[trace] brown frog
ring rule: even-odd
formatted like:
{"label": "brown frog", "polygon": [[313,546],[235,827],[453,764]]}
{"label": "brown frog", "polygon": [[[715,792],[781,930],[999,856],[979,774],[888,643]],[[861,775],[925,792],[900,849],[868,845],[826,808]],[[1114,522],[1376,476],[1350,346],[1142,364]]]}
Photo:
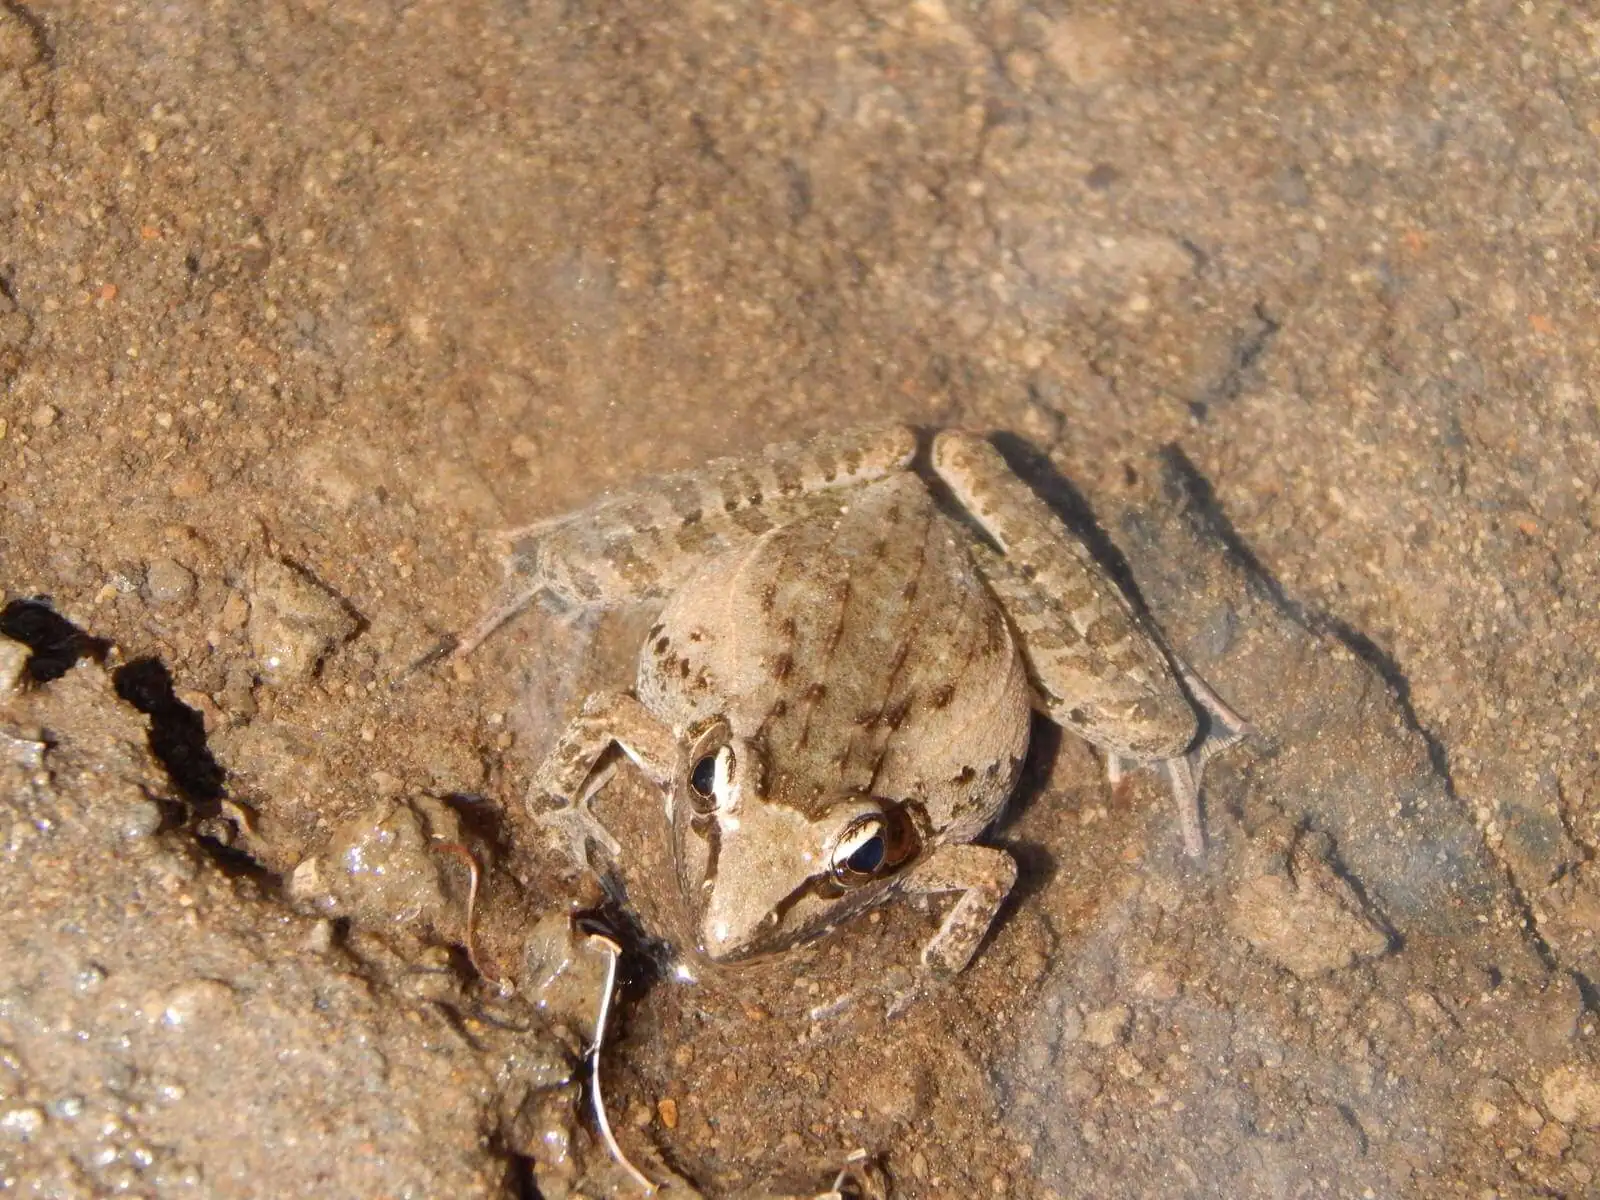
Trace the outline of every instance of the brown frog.
{"label": "brown frog", "polygon": [[1169,778],[1188,852],[1203,848],[1197,792],[1206,758],[1239,738],[1245,725],[1148,629],[1094,558],[981,437],[948,431],[933,439],[929,466],[972,523],[945,513],[914,469],[915,432],[896,426],[771,447],[755,458],[719,460],[512,534],[514,593],[462,642],[464,653],[542,593],[579,608],[656,604],[660,613],[641,651],[634,688],[592,694],[538,770],[534,806],[579,863],[588,864],[592,845],[615,857],[620,847],[588,806],[604,775],[596,770],[615,745],[663,792],[678,894],[695,952],[716,964],[741,961],[803,944],[897,893],[953,893],[957,899],[920,955],[924,968],[952,976],[970,961],[1016,877],[1011,856],[973,841],[1000,813],[1020,774],[1034,709],[1107,751],[1113,780],[1127,767],[1153,763]]}

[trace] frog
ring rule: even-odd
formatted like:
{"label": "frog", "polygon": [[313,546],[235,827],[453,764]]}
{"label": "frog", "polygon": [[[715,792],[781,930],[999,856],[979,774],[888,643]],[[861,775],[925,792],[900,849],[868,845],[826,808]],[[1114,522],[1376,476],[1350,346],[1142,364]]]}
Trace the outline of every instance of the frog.
{"label": "frog", "polygon": [[947,428],[923,441],[916,429],[897,425],[837,432],[663,476],[569,514],[508,532],[507,593],[456,645],[464,655],[537,599],[580,613],[640,604],[654,610],[632,685],[591,693],[537,768],[529,799],[538,821],[578,868],[601,875],[622,849],[589,804],[616,764],[630,762],[662,796],[676,897],[696,960],[720,967],[762,959],[811,943],[897,895],[954,898],[918,956],[927,975],[948,980],[969,965],[1016,883],[1012,854],[978,840],[1001,814],[1019,779],[1036,713],[1104,751],[1113,786],[1130,770],[1151,766],[1167,779],[1187,854],[1204,852],[1199,786],[1208,759],[1242,738],[1248,726],[1174,651],[1088,548],[979,432]]}

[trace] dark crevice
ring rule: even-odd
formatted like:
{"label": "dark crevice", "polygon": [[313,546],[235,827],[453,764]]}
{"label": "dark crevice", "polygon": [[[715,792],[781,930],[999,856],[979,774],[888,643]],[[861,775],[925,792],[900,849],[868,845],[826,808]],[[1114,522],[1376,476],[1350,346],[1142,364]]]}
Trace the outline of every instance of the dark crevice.
{"label": "dark crevice", "polygon": [[508,1155],[508,1162],[506,1180],[506,1193],[518,1200],[542,1200],[542,1194],[537,1185],[533,1160],[529,1157],[513,1153]]}
{"label": "dark crevice", "polygon": [[[1017,839],[1012,832],[1018,820],[1045,792],[1063,740],[1061,727],[1043,717],[1036,717],[1031,721],[1030,742],[1021,775],[1004,809],[990,829],[990,836],[985,840],[1004,848],[1018,864],[1017,878],[1004,907],[1004,914],[1044,890],[1057,873],[1056,862],[1046,847],[1039,843]],[[997,928],[1004,916],[996,919]]]}
{"label": "dark crevice", "polygon": [[1405,725],[1425,741],[1432,766],[1454,796],[1454,787],[1447,751],[1440,739],[1422,725],[1412,706],[1409,682],[1397,662],[1365,634],[1340,619],[1314,609],[1291,597],[1244,541],[1221,507],[1209,482],[1176,444],[1163,448],[1164,483],[1171,497],[1182,501],[1186,515],[1204,536],[1221,544],[1229,560],[1242,572],[1251,590],[1307,632],[1320,637],[1331,636],[1339,641],[1381,678],[1400,707]]}
{"label": "dark crevice", "polygon": [[[1579,859],[1578,866],[1593,863],[1597,856],[1597,849],[1589,835],[1575,824],[1571,816],[1572,812],[1583,811],[1581,803],[1570,795],[1559,777],[1554,781],[1557,797],[1556,813],[1565,835],[1577,850]],[[1574,868],[1563,866],[1552,879],[1551,883],[1558,882]]]}
{"label": "dark crevice", "polygon": [[1600,1014],[1600,991],[1593,980],[1580,971],[1574,969],[1567,972],[1569,976],[1579,991],[1581,1001],[1587,1011],[1593,1014]]}
{"label": "dark crevice", "polygon": [[500,807],[483,796],[475,793],[451,792],[439,797],[459,818],[462,843],[472,848],[480,859],[503,861],[511,855],[513,848],[513,838],[505,823],[505,813]]}
{"label": "dark crevice", "polygon": [[1150,621],[1150,615],[1126,558],[1098,521],[1084,495],[1060,473],[1046,455],[1029,442],[1016,435],[1002,432],[994,436],[993,443],[1007,463],[1028,486],[1045,501],[1127,597],[1142,621]]}
{"label": "dark crevice", "polygon": [[[110,675],[117,697],[149,718],[148,746],[153,757],[163,766],[178,799],[160,800],[166,828],[200,824],[193,834],[202,848],[229,874],[274,880],[251,856],[206,831],[206,825],[217,827],[226,793],[224,771],[207,746],[202,715],[177,699],[168,667],[154,657],[143,657],[116,668]],[[56,612],[44,597],[12,601],[0,610],[0,634],[28,646],[31,652],[24,670],[34,684],[45,684],[60,678],[84,657],[104,664],[112,648],[111,641],[90,635]]]}
{"label": "dark crevice", "polygon": [[350,633],[342,639],[343,644],[347,644],[359,638],[369,630],[371,623],[367,617],[357,609],[345,595],[331,585],[304,563],[285,555],[278,558],[281,563],[334,601],[351,621],[353,626]]}
{"label": "dark crevice", "polygon": [[272,895],[278,891],[282,882],[280,877],[249,852],[221,837],[195,830],[193,836],[196,844],[224,874],[237,879],[253,880],[258,884],[262,895]]}
{"label": "dark crevice", "polygon": [[[1051,508],[1123,594],[1141,627],[1166,657],[1180,681],[1183,675],[1176,655],[1142,595],[1128,560],[1098,521],[1086,498],[1035,446],[1014,434],[998,433],[992,441],[1010,466]],[[1199,726],[1195,744],[1200,744],[1215,733],[1213,713],[1190,697]]]}
{"label": "dark crevice", "polygon": [[165,769],[174,786],[198,817],[216,816],[225,795],[223,771],[207,747],[202,715],[176,698],[169,669],[156,658],[145,657],[131,662],[113,671],[113,684],[119,697],[150,718],[149,744],[152,753]]}
{"label": "dark crevice", "polygon": [[1342,1103],[1335,1103],[1334,1108],[1344,1122],[1347,1129],[1355,1138],[1360,1156],[1364,1156],[1369,1153],[1370,1143],[1364,1127],[1356,1113],[1350,1106]]}
{"label": "dark crevice", "polygon": [[223,870],[230,875],[255,879],[271,890],[278,879],[249,854],[231,842],[238,832],[223,811],[222,801],[226,798],[225,773],[208,749],[202,715],[177,698],[167,666],[152,656],[130,662],[112,672],[113,685],[120,699],[149,717],[148,748],[165,770],[185,809],[186,822],[198,846]]}
{"label": "dark crevice", "polygon": [[[1224,511],[1209,482],[1178,445],[1172,444],[1163,449],[1164,484],[1171,498],[1181,502],[1186,516],[1202,536],[1219,544],[1230,561],[1241,572],[1250,590],[1310,635],[1335,638],[1382,680],[1399,710],[1404,726],[1424,743],[1431,766],[1449,798],[1460,811],[1466,811],[1453,779],[1448,748],[1418,717],[1412,701],[1409,681],[1397,661],[1365,634],[1344,621],[1292,598],[1245,542]],[[1538,931],[1531,904],[1504,863],[1497,864],[1526,938],[1543,965],[1551,971],[1565,971],[1557,955]]]}
{"label": "dark crevice", "polygon": [[[620,884],[612,877],[600,881],[609,895],[600,907],[575,914],[573,927],[578,934],[598,934],[616,943],[622,949],[618,967],[618,1004],[626,1007],[642,998],[655,984],[669,977],[676,954],[671,944],[646,930],[620,892]],[[615,1030],[609,1035],[612,1041],[619,1040],[620,1034]]]}
{"label": "dark crevice", "polygon": [[25,667],[29,680],[41,684],[58,679],[84,657],[103,663],[111,647],[111,642],[87,634],[52,608],[47,597],[12,600],[0,612],[0,634],[28,646],[31,652]]}
{"label": "dark crevice", "polygon": [[[1398,954],[1405,949],[1406,939],[1399,929],[1394,925],[1369,893],[1363,882],[1348,869],[1338,851],[1337,844],[1331,844],[1325,851],[1317,855],[1332,874],[1349,888],[1356,897],[1363,915],[1381,931],[1388,940],[1385,954]],[[1297,837],[1305,837],[1311,830],[1303,823],[1297,831]],[[1287,860],[1292,871],[1295,847],[1291,846]]]}

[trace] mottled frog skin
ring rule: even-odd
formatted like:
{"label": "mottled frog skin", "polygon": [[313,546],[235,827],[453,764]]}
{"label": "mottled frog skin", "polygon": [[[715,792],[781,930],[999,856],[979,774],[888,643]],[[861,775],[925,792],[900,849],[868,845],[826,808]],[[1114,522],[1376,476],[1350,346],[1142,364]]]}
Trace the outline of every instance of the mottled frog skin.
{"label": "mottled frog skin", "polygon": [[620,847],[588,807],[614,745],[663,791],[679,903],[698,955],[715,963],[737,962],[803,944],[898,892],[955,894],[955,901],[920,957],[930,972],[952,976],[971,960],[1016,877],[1009,854],[973,842],[1001,811],[1020,773],[1035,709],[1107,751],[1113,776],[1129,765],[1158,764],[1176,796],[1187,850],[1201,851],[1198,781],[1207,756],[1237,739],[1244,726],[1151,631],[1084,547],[981,437],[948,431],[933,439],[928,465],[961,508],[947,515],[915,470],[916,433],[901,427],[845,433],[665,477],[583,511],[513,533],[513,593],[463,641],[463,653],[540,594],[582,608],[652,603],[660,612],[641,651],[634,689],[593,694],[539,769],[533,806],[580,864]]}

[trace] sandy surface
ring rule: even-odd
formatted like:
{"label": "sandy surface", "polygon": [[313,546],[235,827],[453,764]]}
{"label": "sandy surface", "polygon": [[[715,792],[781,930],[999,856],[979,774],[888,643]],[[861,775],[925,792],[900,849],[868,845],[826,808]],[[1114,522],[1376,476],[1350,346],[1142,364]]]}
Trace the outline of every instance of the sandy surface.
{"label": "sandy surface", "polygon": [[[494,530],[563,511],[647,474],[875,418],[993,429],[1040,490],[1103,531],[1176,644],[1257,730],[1208,775],[1208,855],[1188,862],[1154,779],[1113,798],[1086,746],[1042,732],[1017,804],[993,837],[1024,864],[1016,901],[969,974],[891,1022],[869,1004],[813,1021],[816,1003],[913,955],[935,916],[903,905],[806,954],[699,988],[636,982],[606,1066],[621,1141],[660,1180],[671,1170],[712,1193],[821,1189],[858,1148],[907,1196],[1582,1196],[1600,1185],[1598,647],[1600,643],[1600,23],[1558,5],[1171,5],[859,4],[47,3],[0,0],[0,587],[6,608],[0,650],[0,1190],[19,1195],[629,1195],[591,1135],[573,1079],[597,967],[551,934],[583,892],[540,847],[522,803],[531,765],[588,686],[628,679],[628,622],[586,638],[536,612],[459,665],[409,666],[480,614],[500,584]],[[478,965],[521,986],[502,997],[463,953],[467,870],[457,845],[486,863]]]}

